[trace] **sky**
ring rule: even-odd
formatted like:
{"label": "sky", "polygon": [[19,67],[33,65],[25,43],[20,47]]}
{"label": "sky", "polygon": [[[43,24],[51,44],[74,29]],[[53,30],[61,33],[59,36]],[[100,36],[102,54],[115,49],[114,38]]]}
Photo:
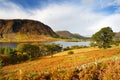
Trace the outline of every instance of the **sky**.
{"label": "sky", "polygon": [[120,0],[0,0],[0,19],[31,19],[39,21],[44,23],[45,24],[50,26],[54,31],[63,30],[67,30],[73,33],[78,33],[84,36],[90,36],[104,27],[111,27],[114,32],[119,32],[120,30]]}

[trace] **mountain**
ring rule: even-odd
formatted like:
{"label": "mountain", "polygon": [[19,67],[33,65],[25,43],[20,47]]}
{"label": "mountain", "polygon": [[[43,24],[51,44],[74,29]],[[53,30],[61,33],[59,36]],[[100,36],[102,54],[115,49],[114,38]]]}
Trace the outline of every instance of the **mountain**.
{"label": "mountain", "polygon": [[25,19],[12,19],[8,20],[4,19],[0,19],[0,37],[3,38],[17,38],[15,37],[20,38],[17,36],[21,35],[25,35],[21,37],[28,36],[35,36],[33,37],[43,35],[47,36],[56,37],[58,36],[49,26],[42,23],[38,21]]}
{"label": "mountain", "polygon": [[80,39],[86,38],[80,35],[81,34],[72,33],[68,31],[56,31],[56,34],[60,36],[60,37],[67,38],[82,38]]}
{"label": "mountain", "polygon": [[79,34],[75,33],[73,34],[75,38],[82,38],[83,39],[88,37],[81,36],[80,34]]}
{"label": "mountain", "polygon": [[61,37],[72,37],[70,38],[74,37],[74,35],[68,31],[56,31],[56,34],[60,36]]}
{"label": "mountain", "polygon": [[117,32],[115,35],[115,37],[120,38],[120,32]]}

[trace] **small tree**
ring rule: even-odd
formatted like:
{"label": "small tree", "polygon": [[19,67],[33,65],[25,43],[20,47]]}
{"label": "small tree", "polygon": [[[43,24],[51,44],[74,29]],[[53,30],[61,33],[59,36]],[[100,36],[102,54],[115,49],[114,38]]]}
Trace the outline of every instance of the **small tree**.
{"label": "small tree", "polygon": [[39,55],[40,50],[39,46],[35,45],[27,44],[22,43],[17,46],[17,50],[23,53],[25,52],[26,53],[32,58],[40,56]]}
{"label": "small tree", "polygon": [[105,27],[103,28],[99,31],[92,35],[92,39],[95,43],[96,41],[97,46],[100,48],[108,48],[112,46],[110,46],[113,39],[114,33],[110,27]]}
{"label": "small tree", "polygon": [[44,46],[40,46],[40,48],[43,48],[41,49],[43,53],[44,52],[46,55],[50,54],[52,56],[54,53],[59,52],[63,49],[62,48],[59,44],[45,44]]}

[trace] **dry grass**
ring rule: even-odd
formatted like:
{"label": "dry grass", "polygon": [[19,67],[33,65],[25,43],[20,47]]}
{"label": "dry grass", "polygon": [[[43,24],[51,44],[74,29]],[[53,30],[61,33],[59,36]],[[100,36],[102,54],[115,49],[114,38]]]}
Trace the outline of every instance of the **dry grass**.
{"label": "dry grass", "polygon": [[58,39],[53,37],[41,35],[40,36],[34,35],[26,36],[28,35],[16,35],[16,38],[12,39],[14,38],[10,38],[0,39],[0,42],[40,42],[53,41],[57,41]]}
{"label": "dry grass", "polygon": [[[70,75],[71,75],[72,71],[71,69],[71,71],[68,69],[76,68],[74,67],[78,66],[88,63],[96,61],[103,61],[115,58],[119,58],[120,56],[120,48],[118,47],[117,47],[113,49],[106,49],[108,50],[101,49],[101,50],[97,48],[88,48],[72,50],[76,54],[69,55],[68,56],[67,51],[59,53],[54,55],[53,57],[49,56],[42,57],[33,61],[30,61],[19,64],[6,66],[0,69],[0,78],[4,78],[7,79],[12,78],[17,79],[15,78],[20,79],[24,77],[25,79],[27,75],[28,78],[28,75],[33,77],[32,75],[40,76],[41,78],[41,74],[44,72],[49,72],[55,75],[55,72],[61,70],[59,71],[64,70],[65,70],[66,74],[66,76],[62,74],[59,75],[61,75],[62,79],[59,80],[64,80],[66,79],[67,80]],[[64,76],[65,79],[63,79]],[[55,80],[54,78],[53,80]],[[56,74],[57,76],[57,73]],[[60,79],[60,76],[59,77]]]}
{"label": "dry grass", "polygon": [[69,51],[73,51],[75,53],[88,52],[88,51],[99,50],[99,48],[95,48],[91,47],[92,48],[84,48],[71,50],[60,52],[54,55],[55,56],[60,56],[69,55],[67,54]]}
{"label": "dry grass", "polygon": [[77,73],[77,75],[78,75],[80,80],[120,80],[120,59],[115,59],[117,60],[108,60],[101,63],[96,64],[98,65],[93,64],[89,66],[88,66]]}

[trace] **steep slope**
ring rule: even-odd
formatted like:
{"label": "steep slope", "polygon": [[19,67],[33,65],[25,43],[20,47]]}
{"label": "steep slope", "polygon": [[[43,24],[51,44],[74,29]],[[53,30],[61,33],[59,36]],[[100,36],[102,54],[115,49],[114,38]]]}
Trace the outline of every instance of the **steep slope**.
{"label": "steep slope", "polygon": [[83,38],[81,39],[86,38],[80,35],[81,34],[76,34],[75,32],[75,34],[68,31],[56,31],[56,34],[60,36],[60,37],[69,38]]}
{"label": "steep slope", "polygon": [[1,38],[11,38],[9,37],[14,38],[16,38],[14,37],[18,34],[20,34],[29,35],[27,36],[32,35],[37,35],[37,36],[41,35],[45,35],[55,37],[59,36],[50,28],[50,27],[38,21],[32,20],[22,19],[24,20],[20,19],[6,20],[1,19],[0,22],[0,34]]}

